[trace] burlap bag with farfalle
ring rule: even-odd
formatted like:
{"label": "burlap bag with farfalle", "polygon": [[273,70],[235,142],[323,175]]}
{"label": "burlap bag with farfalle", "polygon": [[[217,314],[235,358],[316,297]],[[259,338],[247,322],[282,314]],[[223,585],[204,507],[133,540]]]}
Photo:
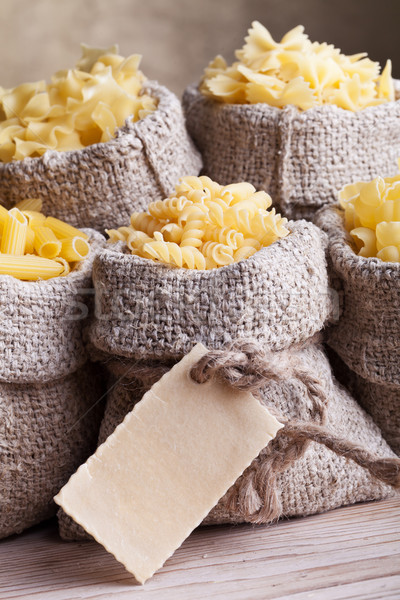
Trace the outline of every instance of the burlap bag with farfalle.
{"label": "burlap bag with farfalle", "polygon": [[317,209],[324,205],[336,202],[337,191],[350,181],[369,180],[379,175],[384,176],[394,175],[397,171],[397,159],[400,154],[400,82],[395,82],[398,100],[355,112],[342,109],[334,105],[325,105],[302,111],[293,106],[288,106],[282,109],[265,104],[227,104],[214,101],[203,96],[195,85],[189,86],[184,93],[183,102],[188,130],[203,157],[204,173],[221,184],[227,184],[233,181],[249,181],[258,189],[266,190],[274,199],[275,203],[284,216],[294,219],[303,218],[312,219]]}
{"label": "burlap bag with farfalle", "polygon": [[328,234],[329,241],[328,252],[332,282],[338,289],[342,304],[340,320],[327,330],[327,342],[343,363],[336,362],[339,375],[349,386],[358,401],[372,416],[382,431],[385,438],[396,453],[400,454],[400,325],[399,317],[400,299],[400,265],[396,263],[386,263],[377,258],[364,258],[356,254],[350,237],[344,227],[342,210],[332,207],[321,210],[317,216],[317,222]]}
{"label": "burlap bag with farfalle", "polygon": [[20,281],[10,276],[0,276],[0,305],[1,317],[0,346],[0,538],[19,532],[55,514],[55,505],[52,500],[53,496],[94,449],[103,410],[101,399],[104,389],[98,366],[89,364],[84,341],[84,327],[93,295],[91,277],[94,257],[104,243],[104,238],[93,230],[85,230],[90,236],[91,251],[88,258],[80,263],[65,277],[59,277],[44,281],[30,282]]}
{"label": "burlap bag with farfalle", "polygon": [[[326,236],[310,222],[289,222],[290,235],[241,262],[210,271],[197,271],[173,268],[123,253],[120,246],[104,250],[95,261],[94,278],[97,300],[96,318],[90,330],[90,338],[113,377],[99,440],[104,441],[152,384],[199,341],[211,350],[206,362],[198,366],[195,379],[200,383],[212,376],[222,377],[228,385],[250,389],[286,424],[280,435],[265,449],[221,500],[206,519],[206,523],[241,522],[270,522],[282,516],[304,515],[324,511],[344,504],[385,497],[391,492],[386,483],[400,484],[392,453],[375,425],[345,390],[333,380],[329,364],[314,338],[333,313],[325,259]],[[65,539],[84,538],[85,532],[60,512],[60,531]],[[382,464],[389,465],[385,474]]]}
{"label": "burlap bag with farfalle", "polygon": [[23,198],[38,197],[43,200],[43,212],[66,221],[75,227],[91,227],[100,231],[128,223],[132,212],[145,210],[150,202],[167,197],[173,190],[179,178],[185,175],[197,175],[201,167],[201,160],[187,133],[180,102],[172,92],[155,82],[148,82],[142,90],[156,99],[158,103],[157,110],[135,123],[127,119],[125,126],[117,130],[115,137],[106,143],[93,144],[81,150],[65,152],[49,151],[39,158],[32,158],[0,164],[0,201],[9,208]]}

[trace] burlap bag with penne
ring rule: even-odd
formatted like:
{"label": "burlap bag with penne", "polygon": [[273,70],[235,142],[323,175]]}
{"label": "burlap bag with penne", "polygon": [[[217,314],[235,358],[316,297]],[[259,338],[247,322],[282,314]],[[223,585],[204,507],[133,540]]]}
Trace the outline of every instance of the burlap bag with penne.
{"label": "burlap bag with penne", "polygon": [[327,44],[311,43],[301,27],[297,27],[284,36],[280,43],[274,41],[269,32],[257,21],[252,27],[242,49],[236,52],[238,61],[228,66],[222,57],[218,57],[207,67],[200,83],[187,88],[182,98],[188,131],[202,155],[205,173],[223,184],[244,179],[272,195],[279,210],[289,218],[312,218],[318,208],[336,201],[336,192],[348,181],[368,180],[377,175],[392,175],[396,169],[396,161],[400,153],[400,84],[390,78],[390,62],[379,77],[379,66],[364,55],[346,56]]}
{"label": "burlap bag with penne", "polygon": [[37,201],[25,202],[8,212],[4,208],[0,212],[0,224],[2,231],[0,259],[0,307],[2,322],[0,337],[0,538],[17,533],[55,514],[54,495],[95,446],[100,420],[104,409],[101,399],[104,389],[98,366],[89,363],[84,341],[84,328],[93,299],[91,274],[94,258],[104,244],[104,238],[93,230],[78,231],[52,217],[48,219],[38,211]]}
{"label": "burlap bag with penne", "polygon": [[186,131],[181,104],[174,94],[156,82],[149,82],[138,69],[140,58],[137,54],[126,58],[118,55],[116,46],[102,51],[85,47],[83,56],[75,68],[55,73],[50,84],[41,81],[1,92],[0,99],[2,122],[0,161],[0,200],[9,208],[22,198],[41,197],[46,212],[77,227],[92,227],[100,231],[117,225],[126,220],[133,211],[145,209],[149,202],[165,197],[171,192],[180,174],[199,173],[201,160]]}
{"label": "burlap bag with penne", "polygon": [[[239,261],[207,270],[177,268],[127,253],[125,244],[121,243],[106,248],[95,260],[96,317],[90,329],[90,339],[113,378],[98,442],[104,441],[150,386],[200,341],[209,349],[209,354],[193,369],[192,376],[200,385],[212,377],[219,377],[230,386],[250,390],[286,425],[253,462],[207,517],[205,523],[227,523],[238,522],[269,523],[281,517],[312,514],[359,501],[382,498],[391,494],[391,486],[399,486],[397,461],[375,425],[346,391],[334,381],[328,362],[315,337],[333,314],[333,302],[329,289],[325,258],[326,236],[311,223],[299,221],[288,223],[289,235]],[[59,518],[61,536],[66,539],[83,539],[88,535],[60,511]]]}
{"label": "burlap bag with penne", "polygon": [[[344,210],[332,207],[321,210],[317,216],[317,224],[327,232],[329,240],[329,264],[332,280],[342,299],[341,318],[327,330],[327,342],[341,360],[334,359],[339,376],[349,387],[358,401],[372,416],[382,431],[385,438],[395,452],[400,454],[400,371],[399,367],[400,353],[399,343],[400,335],[400,326],[398,316],[400,301],[400,265],[392,256],[389,263],[371,253],[367,255],[356,255],[357,250],[353,237],[346,230]],[[355,237],[364,235],[360,228],[352,230]],[[388,251],[382,248],[380,252],[384,259],[384,253]],[[395,251],[397,247],[389,246],[389,250]],[[389,200],[388,204],[395,204],[396,200]],[[388,225],[391,218],[386,214]]]}

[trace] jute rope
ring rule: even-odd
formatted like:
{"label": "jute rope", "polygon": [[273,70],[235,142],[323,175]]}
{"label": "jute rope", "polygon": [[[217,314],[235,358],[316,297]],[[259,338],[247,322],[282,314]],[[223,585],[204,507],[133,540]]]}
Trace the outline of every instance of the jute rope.
{"label": "jute rope", "polygon": [[[227,509],[246,516],[246,520],[255,523],[273,522],[283,513],[276,484],[278,475],[288,468],[303,455],[311,442],[322,444],[338,455],[354,461],[378,480],[396,489],[400,488],[400,458],[382,458],[349,440],[335,435],[326,425],[327,398],[322,382],[314,375],[305,369],[293,349],[279,352],[267,351],[256,342],[245,340],[239,340],[222,350],[211,350],[194,365],[190,374],[193,380],[200,384],[215,378],[236,389],[249,391],[261,401],[261,391],[269,381],[281,382],[295,377],[305,386],[312,406],[311,421],[290,420],[271,407],[267,408],[284,426],[272,441],[246,472],[246,478],[239,491],[233,486],[226,500]],[[135,362],[113,358],[106,361],[107,367],[130,388],[145,392],[169,370],[177,361],[141,361]]]}
{"label": "jute rope", "polygon": [[213,377],[236,389],[249,391],[259,398],[261,389],[270,381],[282,381],[290,377],[294,377],[301,381],[306,388],[313,407],[312,421],[289,420],[269,408],[284,425],[267,449],[267,454],[257,467],[238,497],[234,488],[226,503],[229,509],[248,514],[257,503],[257,495],[263,499],[260,508],[253,513],[252,522],[257,523],[276,520],[282,512],[276,486],[277,475],[284,471],[303,455],[311,441],[322,444],[337,454],[352,460],[365,469],[377,479],[395,488],[400,488],[400,459],[379,457],[349,440],[336,436],[326,426],[326,396],[321,382],[302,368],[295,354],[290,351],[278,352],[267,352],[255,342],[238,340],[229,349],[208,351],[191,370],[193,380],[201,384]]}

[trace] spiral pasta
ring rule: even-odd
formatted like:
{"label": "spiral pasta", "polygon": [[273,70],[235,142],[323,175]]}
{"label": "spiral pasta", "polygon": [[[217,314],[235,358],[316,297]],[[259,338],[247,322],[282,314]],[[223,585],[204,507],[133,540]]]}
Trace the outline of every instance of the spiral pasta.
{"label": "spiral pasta", "polygon": [[83,54],[75,69],[60,71],[53,76],[50,84],[43,81],[23,84],[11,89],[0,88],[0,160],[4,162],[39,156],[50,150],[64,151],[77,150],[89,145],[110,140],[114,136],[116,129],[122,126],[129,116],[134,122],[144,117],[156,108],[155,100],[146,94],[139,95],[145,80],[144,75],[138,69],[141,57],[135,54],[126,58],[119,56],[117,46],[106,49],[94,49],[83,45]]}
{"label": "spiral pasta", "polygon": [[349,56],[343,54],[332,45],[310,41],[302,26],[297,26],[286,34],[279,43],[274,41],[267,29],[256,20],[252,25],[242,50],[235,51],[238,61],[229,66],[221,56],[217,56],[206,68],[200,86],[201,93],[221,102],[232,103],[265,103],[280,108],[293,104],[303,111],[322,104],[334,104],[346,110],[355,111],[384,102],[394,100],[394,86],[391,74],[391,60],[387,61],[386,65],[381,74],[379,64],[370,60],[365,53]]}
{"label": "spiral pasta", "polygon": [[133,254],[177,267],[202,270],[222,267],[247,258],[262,248],[287,235],[286,219],[275,213],[275,209],[267,210],[273,202],[266,192],[256,190],[251,184],[244,182],[222,186],[205,176],[197,177],[188,176],[181,179],[175,189],[175,194],[164,200],[150,203],[148,213],[133,213],[130,226],[107,231],[111,242],[124,241]]}
{"label": "spiral pasta", "polygon": [[365,257],[377,257],[386,262],[400,262],[400,172],[397,176],[384,178],[378,177],[369,182],[359,182],[345,186],[339,193],[339,202],[344,211],[344,222],[346,227],[353,239],[358,255]]}

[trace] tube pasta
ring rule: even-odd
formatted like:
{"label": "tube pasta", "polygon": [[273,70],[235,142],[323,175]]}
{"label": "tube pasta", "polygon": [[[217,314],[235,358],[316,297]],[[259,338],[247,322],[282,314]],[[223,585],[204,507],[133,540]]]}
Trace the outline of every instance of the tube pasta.
{"label": "tube pasta", "polygon": [[251,184],[244,182],[222,186],[205,176],[198,177],[188,176],[182,178],[175,188],[175,193],[165,200],[150,203],[148,213],[133,213],[130,226],[108,231],[110,242],[125,241],[132,254],[181,268],[198,269],[210,269],[226,266],[236,261],[248,258],[260,249],[289,234],[289,230],[285,227],[287,220],[275,213],[275,209],[268,211],[273,200],[264,192],[258,192]]}
{"label": "tube pasta", "polygon": [[27,228],[27,232],[24,255],[25,254],[33,254],[34,250],[35,236],[35,232],[29,225]]}
{"label": "tube pasta", "polygon": [[60,254],[62,246],[61,242],[50,228],[45,226],[40,226],[34,229],[35,236],[34,243],[34,249],[38,255],[45,258],[52,259],[56,257]]}
{"label": "tube pasta", "polygon": [[384,178],[378,177],[369,182],[360,182],[345,186],[339,193],[339,203],[344,212],[344,221],[345,227],[353,238],[358,255],[368,258],[375,256],[386,262],[400,262],[398,250],[400,249],[400,172],[397,176]]}
{"label": "tube pasta", "polygon": [[27,219],[29,226],[33,229],[40,226],[44,226],[44,223],[46,219],[45,215],[39,212],[31,210],[23,210],[22,212]]}
{"label": "tube pasta", "polygon": [[[27,199],[17,205],[28,210],[21,211],[17,206],[8,211],[0,205],[0,230],[1,234],[0,255],[0,275],[9,275],[28,281],[32,281],[67,275],[71,269],[70,263],[83,260],[90,252],[87,234],[57,219],[47,217],[35,209],[40,208],[40,201]],[[126,235],[131,232],[131,228],[127,227]]]}
{"label": "tube pasta", "polygon": [[68,262],[63,258],[59,256],[55,258],[54,257],[54,262],[58,263],[58,264],[62,265],[63,269],[63,271],[58,275],[61,276],[65,276],[69,274],[71,270],[71,268]]}
{"label": "tube pasta", "polygon": [[8,216],[8,210],[4,208],[4,207],[0,205],[0,234],[2,233],[6,220],[7,222]]}
{"label": "tube pasta", "polygon": [[17,208],[13,208],[9,212],[3,228],[1,244],[1,253],[13,255],[24,255],[25,249],[28,223],[26,217]]}
{"label": "tube pasta", "polygon": [[18,256],[0,253],[0,275],[9,275],[28,281],[35,281],[39,279],[48,279],[60,275],[63,271],[63,266],[56,261],[32,255]]}
{"label": "tube pasta", "polygon": [[59,253],[60,257],[65,259],[68,262],[72,262],[79,261],[85,258],[89,254],[90,248],[88,241],[81,237],[74,237],[61,240],[62,247]]}
{"label": "tube pasta", "polygon": [[219,55],[205,69],[200,86],[201,93],[220,102],[231,103],[266,103],[279,108],[289,105],[295,105],[302,111],[324,104],[334,104],[346,110],[356,111],[385,102],[393,101],[395,97],[393,80],[391,74],[391,61],[387,61],[386,65],[381,74],[379,64],[370,60],[365,53],[352,56],[344,55],[332,45],[310,41],[302,26],[297,27],[287,33],[279,43],[274,41],[268,30],[256,20],[250,28],[243,47],[236,52],[237,61],[230,65]]}
{"label": "tube pasta", "polygon": [[27,198],[17,203],[16,206],[21,212],[28,211],[34,211],[38,213],[42,210],[42,200],[38,198]]}
{"label": "tube pasta", "polygon": [[79,237],[83,238],[87,240],[88,239],[88,235],[76,228],[60,220],[53,217],[46,217],[44,224],[52,230],[59,239]]}

